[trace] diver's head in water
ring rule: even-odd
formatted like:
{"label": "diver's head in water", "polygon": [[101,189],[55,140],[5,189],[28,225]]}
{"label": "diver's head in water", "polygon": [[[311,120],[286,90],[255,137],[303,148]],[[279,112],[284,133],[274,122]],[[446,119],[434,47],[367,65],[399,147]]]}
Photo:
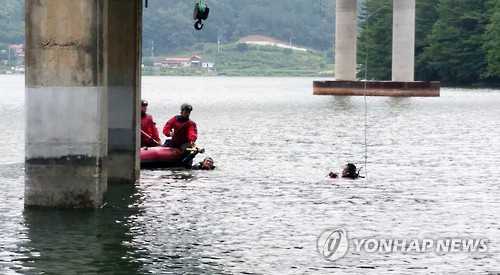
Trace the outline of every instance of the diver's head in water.
{"label": "diver's head in water", "polygon": [[351,163],[349,163],[343,168],[342,175],[343,178],[356,179],[359,177],[358,171],[355,165]]}
{"label": "diver's head in water", "polygon": [[211,170],[215,169],[214,162],[212,158],[210,157],[206,157],[200,164],[200,168],[203,170]]}

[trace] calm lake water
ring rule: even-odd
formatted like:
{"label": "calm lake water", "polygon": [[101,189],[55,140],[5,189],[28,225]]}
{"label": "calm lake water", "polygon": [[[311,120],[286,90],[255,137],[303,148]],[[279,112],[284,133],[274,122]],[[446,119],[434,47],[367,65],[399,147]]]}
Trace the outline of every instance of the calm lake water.
{"label": "calm lake water", "polygon": [[[213,78],[145,77],[143,81],[143,98],[150,100],[150,111],[161,128],[169,117],[177,113],[179,105],[186,101],[194,105],[193,118],[199,125],[200,142],[219,167],[214,171],[158,170],[144,171],[137,186],[110,186],[106,208],[98,210],[23,210],[24,110],[24,78],[19,76],[0,76],[0,242],[0,274],[327,274],[417,274],[443,273],[456,274],[497,274],[500,267],[500,91],[444,89],[441,98],[412,98],[408,99],[368,98],[368,178],[355,181],[327,179],[326,175],[351,160],[364,167],[364,102],[362,97],[342,98],[312,96],[312,78]],[[478,254],[457,253],[442,255],[432,254],[349,254],[334,264],[325,260],[316,252],[316,239],[323,229],[346,228],[350,237],[435,238],[460,237],[478,237],[490,239],[489,252]]]}

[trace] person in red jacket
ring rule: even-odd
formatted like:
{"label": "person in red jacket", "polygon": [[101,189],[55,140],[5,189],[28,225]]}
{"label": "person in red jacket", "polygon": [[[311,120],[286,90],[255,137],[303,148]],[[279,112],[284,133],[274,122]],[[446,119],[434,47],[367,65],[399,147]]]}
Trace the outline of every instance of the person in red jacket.
{"label": "person in red jacket", "polygon": [[153,147],[161,145],[161,142],[157,128],[152,116],[146,113],[147,112],[148,102],[142,99],[141,104],[141,147]]}
{"label": "person in red jacket", "polygon": [[165,146],[185,149],[187,147],[192,147],[195,143],[197,139],[197,126],[195,122],[190,119],[190,114],[192,110],[192,106],[188,104],[182,104],[181,109],[180,115],[175,116],[170,119],[165,125],[163,129],[164,136],[171,137],[171,139],[165,142]]}

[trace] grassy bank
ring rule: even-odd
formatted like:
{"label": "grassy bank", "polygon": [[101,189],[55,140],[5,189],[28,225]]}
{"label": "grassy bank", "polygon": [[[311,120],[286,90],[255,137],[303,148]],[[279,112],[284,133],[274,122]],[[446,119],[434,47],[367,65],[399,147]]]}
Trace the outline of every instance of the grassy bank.
{"label": "grassy bank", "polygon": [[[311,51],[306,52],[267,46],[257,46],[242,44],[230,44],[222,46],[218,52],[217,45],[211,44],[198,44],[194,48],[187,51],[175,53],[175,56],[188,56],[195,54],[202,56],[205,62],[210,62],[215,64],[215,70],[211,71],[199,68],[161,69],[146,66],[143,71],[145,75],[214,75],[237,76],[316,76],[332,74],[333,70],[333,65],[327,63],[327,58],[323,53]],[[147,58],[144,63],[148,63]]]}

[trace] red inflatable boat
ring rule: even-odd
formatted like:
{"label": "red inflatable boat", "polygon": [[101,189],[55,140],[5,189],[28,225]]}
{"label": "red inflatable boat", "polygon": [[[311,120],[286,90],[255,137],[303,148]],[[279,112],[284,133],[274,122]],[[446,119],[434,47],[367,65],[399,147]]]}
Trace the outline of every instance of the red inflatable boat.
{"label": "red inflatable boat", "polygon": [[199,148],[189,149],[185,152],[178,148],[166,147],[159,146],[157,147],[145,147],[141,148],[140,152],[141,168],[157,168],[180,167],[191,167],[192,161],[197,154],[203,152],[204,150]]}

